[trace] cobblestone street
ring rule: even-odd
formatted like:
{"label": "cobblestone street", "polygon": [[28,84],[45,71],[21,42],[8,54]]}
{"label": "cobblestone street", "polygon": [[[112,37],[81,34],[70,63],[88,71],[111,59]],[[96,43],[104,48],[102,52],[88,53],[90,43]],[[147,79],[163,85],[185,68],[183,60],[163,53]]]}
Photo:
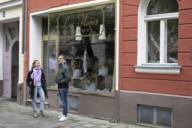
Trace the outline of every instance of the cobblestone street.
{"label": "cobblestone street", "polygon": [[33,119],[31,110],[32,111],[30,107],[21,106],[19,105],[15,102],[2,98],[0,98],[0,128],[147,128],[145,127],[136,126],[132,125],[128,125],[120,123],[109,123],[109,121],[102,120],[90,118],[82,116],[71,114],[69,114],[69,119],[63,122],[59,122],[57,118],[57,113],[56,111],[46,110],[45,115],[46,113],[46,117],[42,117],[34,118]]}

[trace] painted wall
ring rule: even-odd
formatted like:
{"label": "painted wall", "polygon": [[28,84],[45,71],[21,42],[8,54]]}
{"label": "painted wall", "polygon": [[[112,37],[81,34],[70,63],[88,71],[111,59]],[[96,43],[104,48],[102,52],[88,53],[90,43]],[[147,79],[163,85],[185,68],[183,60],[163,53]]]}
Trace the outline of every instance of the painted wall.
{"label": "painted wall", "polygon": [[192,0],[180,0],[179,3],[179,49],[178,53],[179,59],[179,63],[182,67],[181,73],[178,75],[174,75],[152,74],[143,74],[135,72],[134,67],[137,63],[137,34],[138,20],[137,22],[138,16],[138,8],[140,0],[121,0],[120,6],[121,10],[120,15],[120,59],[120,90],[137,91],[161,93],[192,96]]}
{"label": "painted wall", "polygon": [[16,7],[18,8],[7,9],[3,10],[5,11],[5,17],[2,17],[2,14],[1,16],[2,20],[4,18],[6,19],[17,18],[20,16],[21,16],[22,12],[22,8],[20,7]]}
{"label": "painted wall", "polygon": [[12,0],[0,0],[0,3],[8,2]]}

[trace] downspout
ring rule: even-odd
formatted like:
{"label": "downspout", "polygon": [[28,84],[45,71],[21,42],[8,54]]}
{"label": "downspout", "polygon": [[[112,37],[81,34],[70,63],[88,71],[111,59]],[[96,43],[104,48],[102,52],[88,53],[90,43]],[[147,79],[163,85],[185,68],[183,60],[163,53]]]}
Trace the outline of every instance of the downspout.
{"label": "downspout", "polygon": [[24,76],[24,80],[23,93],[23,105],[25,105],[27,100],[27,85],[25,81],[25,75],[26,69],[25,65],[26,67],[25,62],[27,61],[25,61],[27,53],[27,30],[28,18],[27,20],[28,12],[28,0],[23,0],[23,45],[22,52],[24,55],[24,68],[23,66],[24,70],[22,71],[24,71],[23,75],[24,74],[23,78]]}
{"label": "downspout", "polygon": [[27,19],[28,5],[28,0],[23,0],[23,44],[22,53],[24,54],[26,52],[27,46]]}
{"label": "downspout", "polygon": [[116,95],[117,105],[116,122],[119,122],[120,120],[120,85],[119,81],[120,77],[119,70],[120,72],[120,64],[119,60],[120,62],[119,56],[120,58],[119,54],[120,56],[120,34],[119,36],[120,30],[121,14],[120,14],[121,12],[120,7],[121,5],[120,0],[117,0],[116,3],[116,24],[115,28],[116,32],[116,38],[115,42],[116,46],[115,45],[116,49],[116,55],[115,53],[116,62],[115,69],[116,67],[116,72],[114,73],[116,73],[115,77],[116,75],[115,86],[116,84],[115,89]]}

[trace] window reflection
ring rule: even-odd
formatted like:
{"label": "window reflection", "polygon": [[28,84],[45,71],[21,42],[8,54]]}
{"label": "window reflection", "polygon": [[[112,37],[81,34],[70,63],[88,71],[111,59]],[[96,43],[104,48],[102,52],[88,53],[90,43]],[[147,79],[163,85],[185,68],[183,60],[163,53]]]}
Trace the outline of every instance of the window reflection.
{"label": "window reflection", "polygon": [[147,15],[161,14],[166,13],[178,12],[178,5],[177,0],[150,0],[150,2],[147,9]]}
{"label": "window reflection", "polygon": [[147,27],[148,25],[148,62],[151,63],[158,63],[160,60],[159,55],[160,57],[160,21],[150,21],[152,22],[148,22]]}

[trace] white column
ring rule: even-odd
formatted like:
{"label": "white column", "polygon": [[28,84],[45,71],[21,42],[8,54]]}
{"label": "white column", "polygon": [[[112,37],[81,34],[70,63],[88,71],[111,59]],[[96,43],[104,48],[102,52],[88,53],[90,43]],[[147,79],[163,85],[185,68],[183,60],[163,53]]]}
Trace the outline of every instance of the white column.
{"label": "white column", "polygon": [[18,84],[20,84],[24,82],[23,77],[24,79],[24,63],[23,65],[24,61],[24,55],[22,54],[23,40],[22,36],[23,34],[23,24],[22,13],[19,19],[19,77]]}
{"label": "white column", "polygon": [[114,62],[115,60],[115,65],[114,65],[115,67],[114,74],[115,72],[114,76],[116,77],[113,77],[113,81],[116,81],[114,82],[113,82],[113,86],[115,86],[115,90],[119,90],[119,51],[120,53],[119,49],[119,45],[120,41],[119,40],[120,24],[119,22],[121,21],[119,21],[120,17],[120,0],[117,0],[116,5],[116,15],[115,13],[116,17],[115,32],[116,36],[115,34],[115,58]]}
{"label": "white column", "polygon": [[3,80],[3,26],[4,25],[0,24],[0,80]]}
{"label": "white column", "polygon": [[166,27],[167,25],[166,20],[161,20],[160,23],[160,63],[162,64],[167,62],[167,34]]}
{"label": "white column", "polygon": [[30,67],[29,68],[32,66],[32,62],[37,59],[38,61],[39,59],[41,63],[42,61],[41,62],[42,56],[42,22],[41,18],[37,17],[32,17],[31,15],[30,20],[30,39],[29,46],[30,44],[29,49],[30,54],[29,57],[29,63]]}

